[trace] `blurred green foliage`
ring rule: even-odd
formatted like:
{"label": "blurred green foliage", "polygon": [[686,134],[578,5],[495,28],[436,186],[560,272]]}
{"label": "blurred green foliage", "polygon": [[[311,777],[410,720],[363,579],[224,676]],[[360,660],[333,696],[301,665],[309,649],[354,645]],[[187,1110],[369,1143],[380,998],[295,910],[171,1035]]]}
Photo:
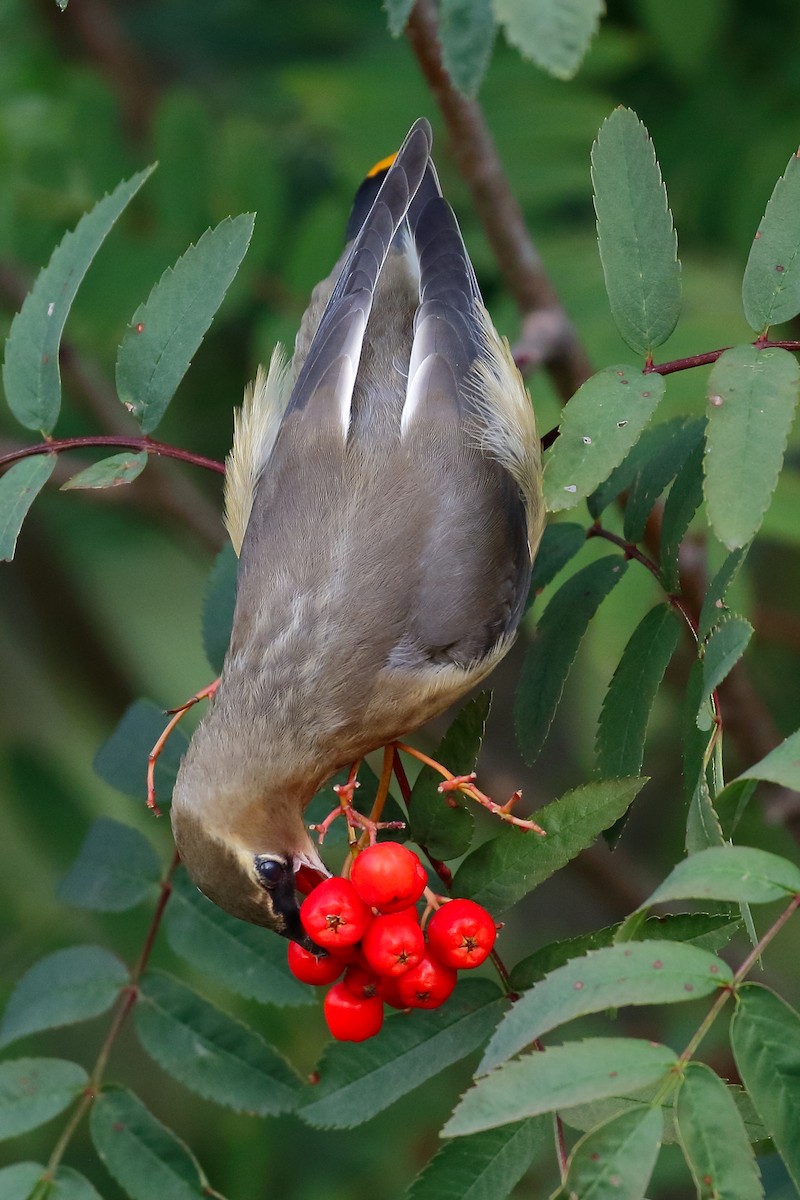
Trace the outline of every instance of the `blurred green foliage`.
{"label": "blurred green foliage", "polygon": [[[47,0],[0,0],[0,333],[4,337],[22,295],[62,235],[99,196],[156,158],[160,168],[93,263],[68,322],[62,436],[137,429],[107,385],[126,323],[164,269],[211,226],[233,213],[257,212],[255,235],[245,262],[159,431],[160,438],[221,460],[244,384],[278,339],[291,342],[311,288],[337,258],[352,192],[367,166],[393,149],[417,114],[433,119],[440,170],[498,328],[513,338],[518,325],[465,189],[447,156],[445,135],[406,42],[389,39],[378,0],[346,0],[328,5],[191,4],[186,0],[73,1],[63,14]],[[142,923],[134,912],[108,916],[67,908],[55,892],[93,817],[103,814],[146,829],[168,859],[170,831],[93,774],[92,759],[130,701],[144,693],[165,707],[179,702],[210,680],[201,640],[201,609],[213,552],[223,541],[219,479],[161,462],[129,487],[105,493],[43,494],[23,530],[15,567],[3,569],[0,597],[2,838],[0,842],[0,1000],[38,957],[76,941],[110,945],[129,961],[139,950]],[[800,77],[800,10],[790,1],[610,0],[608,15],[576,79],[565,84],[543,74],[499,40],[479,96],[513,187],[547,268],[597,367],[626,355],[609,314],[596,250],[588,154],[600,123],[619,102],[635,108],[654,138],[681,242],[684,314],[662,354],[674,358],[749,339],[740,299],[741,270],[767,198],[796,143]],[[279,1194],[290,1200],[396,1200],[436,1147],[436,1135],[476,1061],[459,1064],[353,1133],[312,1131],[293,1117],[264,1120],[232,1114],[188,1095],[145,1058],[129,1030],[115,1049],[112,1067],[201,1154],[207,1175],[232,1200]],[[659,781],[646,790],[623,835],[620,861],[601,848],[547,883],[510,915],[504,938],[507,960],[622,918],[681,853],[685,816],[675,747],[689,656],[678,654],[655,708],[643,770]],[[544,754],[531,774],[511,738],[511,696],[520,658],[501,667],[481,765],[489,790],[522,787],[536,807],[590,776],[600,702],[631,631],[660,593],[646,573],[629,570],[594,622],[580,650]],[[756,629],[747,661],[763,702],[783,735],[799,726],[800,433],[790,435],[787,471],[735,600]],[[302,1022],[241,999],[235,1009],[308,1071],[325,1040],[319,1013],[309,1008]],[[633,1012],[624,1031],[681,1044],[696,1026],[698,1009]],[[98,1021],[37,1039],[35,1052],[91,1061],[105,1028]],[[744,818],[742,840],[783,854],[790,847],[784,795],[781,824],[753,805]],[[704,412],[705,370],[671,378],[660,417]],[[691,1187],[679,1152],[663,1154],[651,1192],[653,1200],[685,1197]],[[800,982],[797,927],[779,940],[777,988],[796,995]],[[121,1194],[100,1170],[83,1130],[69,1156],[110,1200]],[[542,431],[557,423],[558,403],[544,377],[530,382]],[[56,1124],[14,1142],[12,1158],[47,1158]],[[557,1182],[532,1172],[513,1194],[538,1199]],[[20,429],[0,412],[0,452],[20,443]],[[731,775],[747,763],[736,758],[747,738],[726,740]],[[172,951],[161,937],[153,965],[174,967]],[[560,583],[556,579],[537,602],[537,614]],[[778,1174],[769,1196],[787,1195]],[[725,555],[711,546],[711,573]]]}

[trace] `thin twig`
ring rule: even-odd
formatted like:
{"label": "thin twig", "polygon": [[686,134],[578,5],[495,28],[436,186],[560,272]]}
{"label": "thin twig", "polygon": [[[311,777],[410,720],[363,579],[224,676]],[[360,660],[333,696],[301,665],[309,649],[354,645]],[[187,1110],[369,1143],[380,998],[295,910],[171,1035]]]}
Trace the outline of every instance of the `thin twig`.
{"label": "thin twig", "polygon": [[92,435],[79,437],[56,439],[49,439],[7,453],[0,458],[0,469],[31,456],[92,447],[102,447],[146,451],[150,454],[172,458],[221,474],[225,471],[224,463],[165,443],[157,442],[145,436],[127,437],[116,435]]}

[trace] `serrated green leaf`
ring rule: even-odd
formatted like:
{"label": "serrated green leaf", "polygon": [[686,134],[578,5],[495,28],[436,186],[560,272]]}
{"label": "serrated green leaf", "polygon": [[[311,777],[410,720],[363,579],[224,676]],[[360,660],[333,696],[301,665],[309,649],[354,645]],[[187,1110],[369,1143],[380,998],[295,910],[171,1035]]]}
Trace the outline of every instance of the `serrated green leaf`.
{"label": "serrated green leaf", "polygon": [[230,639],[237,589],[238,559],[231,544],[227,543],[217,557],[209,579],[203,606],[202,619],[202,630],[203,644],[207,659],[216,672],[220,674]]}
{"label": "serrated green leaf", "polygon": [[6,1183],[4,1172],[0,1171],[0,1195],[5,1200],[103,1200],[88,1179],[70,1167],[59,1166],[52,1176],[48,1172],[46,1182],[41,1179],[46,1173],[45,1167],[38,1167],[34,1164],[24,1164],[38,1171],[38,1176],[34,1183],[39,1182],[35,1191],[12,1191],[10,1195],[4,1189]]}
{"label": "serrated green leaf", "polygon": [[569,1157],[567,1175],[560,1196],[578,1197],[582,1200],[642,1200],[658,1156],[662,1138],[663,1118],[660,1109],[623,1112],[586,1134],[577,1144]]}
{"label": "serrated green leaf", "polygon": [[116,377],[118,396],[139,422],[144,434],[152,433],[161,420],[231,283],[245,254],[251,238],[255,219],[252,214],[243,214],[235,218],[227,218],[200,238],[196,245],[190,246],[172,268],[168,268],[145,302],[137,308],[118,352]]}
{"label": "serrated green leaf", "polygon": [[568,675],[587,627],[603,600],[624,575],[628,565],[621,556],[613,554],[594,561],[571,576],[551,598],[540,619],[524,659],[514,707],[516,734],[523,756],[531,764],[539,754],[551,725]]}
{"label": "serrated green leaf", "polygon": [[796,153],[790,159],[785,172],[776,184],[753,242],[744,275],[742,292],[745,315],[749,325],[758,333],[765,333],[769,326],[790,320],[800,312],[800,260],[797,253],[800,248],[800,162]]}
{"label": "serrated green leaf", "polygon": [[29,1200],[30,1193],[45,1170],[43,1166],[30,1162],[23,1162],[0,1168],[0,1194],[6,1200]]}
{"label": "serrated green leaf", "polygon": [[710,698],[712,693],[727,676],[745,652],[753,632],[753,626],[742,617],[730,616],[713,629],[705,645],[702,659],[703,669],[703,689],[701,697],[701,708]]}
{"label": "serrated green leaf", "polygon": [[468,1139],[456,1139],[446,1142],[412,1184],[406,1194],[407,1200],[498,1200],[509,1195],[533,1161],[547,1150],[552,1139],[551,1124],[545,1117],[537,1117],[479,1133]]}
{"label": "serrated green leaf", "polygon": [[476,97],[491,57],[495,31],[495,23],[490,0],[442,0],[439,9],[438,35],[441,47],[443,64],[452,81],[461,93],[469,97]]}
{"label": "serrated green leaf", "polygon": [[16,1136],[43,1125],[65,1109],[80,1095],[88,1080],[87,1072],[77,1064],[59,1059],[39,1057],[27,1057],[0,1063],[0,1139]]}
{"label": "serrated green leaf", "polygon": [[649,132],[632,110],[619,107],[604,121],[592,149],[592,176],[599,248],[612,315],[621,335],[634,351],[648,355],[668,338],[676,326],[681,307],[680,265],[677,256],[677,240],[665,188]]}
{"label": "serrated green leaf", "polygon": [[795,790],[800,790],[800,730],[788,737],[765,757],[742,773],[739,779],[764,780]]}
{"label": "serrated green leaf", "polygon": [[675,478],[663,507],[660,538],[659,559],[661,579],[667,591],[676,591],[680,586],[679,555],[681,545],[692,520],[703,500],[703,467],[704,445],[702,438],[687,457]]}
{"label": "serrated green leaf", "polygon": [[463,1096],[443,1130],[443,1136],[462,1136],[542,1113],[556,1111],[603,1097],[616,1095],[654,1083],[675,1066],[676,1055],[666,1046],[631,1038],[592,1038],[532,1053],[503,1065],[482,1078]]}
{"label": "serrated green leaf", "polygon": [[800,1015],[779,997],[761,985],[749,983],[740,988],[737,998],[737,1006],[731,1022],[731,1045],[740,1076],[796,1187],[800,1188],[800,1141],[796,1135],[800,1125]]}
{"label": "serrated green leaf", "polygon": [[204,1097],[239,1111],[265,1116],[292,1111],[301,1081],[288,1064],[259,1034],[220,1010],[179,981],[161,972],[150,972],[142,980],[134,1017],[136,1031],[141,1043],[157,1064],[191,1090]]}
{"label": "serrated green leaf", "polygon": [[98,489],[121,486],[130,483],[139,476],[146,466],[148,458],[147,451],[120,453],[101,460],[73,476],[61,486],[61,490],[84,489]]}
{"label": "serrated green leaf", "polygon": [[626,811],[646,780],[639,778],[589,783],[570,792],[536,812],[536,820],[547,833],[544,837],[512,827],[506,827],[493,839],[484,843],[465,859],[455,876],[453,894],[473,899],[487,907],[494,916],[499,915],[572,859]]}
{"label": "serrated green leaf", "polygon": [[[414,783],[409,804],[410,830],[412,838],[436,858],[444,860],[461,856],[469,849],[474,829],[474,816],[457,793],[451,797],[458,807],[450,807],[438,789],[442,777],[430,767],[423,767]],[[491,693],[486,691],[473,698],[461,711],[451,725],[433,756],[455,775],[467,775],[475,768],[491,704]]]}
{"label": "serrated green leaf", "polygon": [[731,550],[745,546],[757,532],[776,486],[800,390],[800,368],[794,355],[780,348],[760,348],[747,344],[725,351],[715,363],[708,381],[709,410],[707,420],[704,491],[709,522],[718,539]]}
{"label": "serrated green leaf", "polygon": [[577,523],[560,521],[547,524],[534,560],[527,606],[533,604],[537,595],[549,584],[586,543],[586,529]]}
{"label": "serrated green leaf", "polygon": [[[726,945],[740,926],[739,920],[732,920],[727,914],[684,913],[647,917],[633,937],[626,940],[641,941],[664,939],[700,947],[713,953]],[[515,965],[511,972],[511,986],[514,991],[525,991],[557,968],[591,951],[612,945],[622,924],[609,926],[544,946]]]}
{"label": "serrated green leaf", "polygon": [[12,992],[5,1009],[0,1027],[0,1046],[5,1046],[28,1034],[89,1019],[109,1010],[128,979],[128,970],[116,956],[98,946],[74,946],[57,951],[38,962],[23,975]]}
{"label": "serrated green leaf", "polygon": [[167,938],[173,950],[191,964],[208,973],[236,994],[267,1004],[291,1006],[313,1003],[315,994],[309,986],[301,983],[290,974],[286,961],[286,943],[267,930],[235,919],[224,912],[199,892],[182,870],[175,875],[172,897],[165,916]]}
{"label": "serrated green leaf", "polygon": [[496,1023],[506,1002],[488,980],[468,979],[462,981],[446,1005],[437,1010],[417,1010],[388,1017],[378,1038],[358,1044],[333,1044],[326,1050],[319,1067],[320,1082],[307,1090],[306,1101],[299,1110],[299,1116],[317,1128],[350,1128],[370,1118],[425,1081],[472,1052],[483,1042]]}
{"label": "serrated green leaf", "polygon": [[162,876],[160,862],[150,842],[139,831],[107,818],[101,818],[93,823],[72,866],[58,886],[58,898],[78,907],[96,911],[117,912],[132,908],[148,897]]}
{"label": "serrated green leaf", "polygon": [[678,1136],[697,1188],[698,1200],[713,1200],[723,1196],[732,1200],[761,1200],[763,1193],[758,1170],[744,1123],[725,1083],[704,1063],[689,1063],[684,1071],[675,1106]]}
{"label": "serrated green leaf", "polygon": [[725,839],[731,839],[741,818],[744,813],[757,785],[755,779],[737,779],[724,787],[715,798],[714,804]]}
{"label": "serrated green leaf", "polygon": [[119,185],[81,218],[74,231],[67,233],[52,255],[48,264],[39,274],[19,313],[14,318],[6,345],[2,379],[11,412],[24,427],[49,434],[55,426],[60,410],[61,388],[59,365],[59,350],[64,326],[77,290],[97,252],[119,216],[154,169],[150,166]]}
{"label": "serrated green leaf", "polygon": [[394,37],[399,37],[403,32],[415,0],[382,0],[382,4],[387,16],[387,21],[390,34]]}
{"label": "serrated green leaf", "polygon": [[726,618],[728,611],[725,600],[728,590],[738,574],[748,554],[749,546],[744,546],[728,555],[709,585],[703,604],[698,625],[698,638],[704,642],[713,628]]}
{"label": "serrated green leaf", "polygon": [[483,1075],[516,1054],[549,1031],[581,1016],[623,1006],[681,1002],[707,995],[732,982],[732,972],[724,961],[698,948],[664,940],[628,942],[593,950],[555,970],[521,997],[505,1016],[492,1036],[477,1073]]}
{"label": "serrated green leaf", "polygon": [[559,79],[569,79],[576,73],[598,29],[604,6],[603,0],[541,0],[535,5],[526,0],[492,0],[495,16],[504,29],[507,40],[525,57]]}
{"label": "serrated green leaf", "polygon": [[616,467],[588,498],[587,505],[592,516],[598,519],[606,507],[618,496],[633,489],[641,478],[645,477],[663,461],[667,461],[670,465],[682,463],[692,447],[696,445],[705,427],[704,419],[676,417],[646,428],[620,465]]}
{"label": "serrated green leaf", "polygon": [[133,1200],[198,1200],[207,1195],[207,1183],[198,1162],[187,1146],[149,1112],[135,1094],[123,1089],[110,1089],[102,1091],[93,1104],[90,1122],[91,1137],[98,1154],[108,1171]]}
{"label": "serrated green leaf", "polygon": [[9,561],[13,559],[22,524],[33,502],[53,472],[57,461],[55,454],[44,454],[31,457],[14,464],[0,477],[0,561]]}
{"label": "serrated green leaf", "polygon": [[[136,700],[125,712],[111,737],[98,749],[93,762],[94,771],[106,782],[125,794],[143,801],[147,798],[147,779],[148,757],[171,717],[149,700]],[[172,731],[157,761],[155,771],[155,788],[158,805],[164,807],[170,801],[180,761],[188,746],[188,737],[179,727]]]}
{"label": "serrated green leaf", "polygon": [[604,368],[584,383],[568,402],[563,411],[558,436],[545,461],[543,483],[546,510],[554,512],[572,508],[596,489],[627,456],[651,418],[665,391],[665,379],[659,374],[644,374],[636,366],[617,365]]}
{"label": "serrated green leaf", "polygon": [[723,846],[725,842],[718,816],[711,798],[707,782],[703,774],[699,780],[692,797],[688,811],[685,844],[687,854],[692,855],[712,846]]}
{"label": "serrated green leaf", "polygon": [[641,771],[648,720],[663,676],[677,646],[681,625],[680,619],[670,605],[665,603],[652,608],[639,624],[625,647],[606,694],[599,719],[596,742],[597,769],[602,777],[620,777],[638,775]]}
{"label": "serrated green leaf", "polygon": [[766,903],[788,897],[800,891],[800,869],[788,860],[771,853],[752,847],[726,845],[703,850],[678,863],[665,880],[648,899],[644,907],[674,899],[696,898],[749,903]]}
{"label": "serrated green leaf", "polygon": [[[625,503],[623,531],[626,540],[637,543],[644,539],[648,519],[658,499],[670,483],[680,473],[690,455],[702,453],[705,422],[701,419],[686,422],[680,430],[681,436],[674,436],[665,441],[658,455],[650,458],[644,469],[637,472],[631,482]],[[698,475],[700,492],[702,496],[702,458],[698,457]]]}

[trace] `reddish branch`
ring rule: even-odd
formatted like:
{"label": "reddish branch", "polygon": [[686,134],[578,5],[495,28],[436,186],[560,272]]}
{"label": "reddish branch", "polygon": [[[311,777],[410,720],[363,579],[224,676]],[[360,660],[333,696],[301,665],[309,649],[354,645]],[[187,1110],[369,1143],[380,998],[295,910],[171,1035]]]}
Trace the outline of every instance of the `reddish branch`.
{"label": "reddish branch", "polygon": [[0,469],[25,458],[40,454],[57,453],[79,448],[100,447],[146,451],[150,454],[173,458],[224,475],[225,468],[223,463],[167,444],[154,441],[147,437],[126,437],[115,435],[93,435],[89,436],[58,439],[51,439],[12,451],[0,456]]}

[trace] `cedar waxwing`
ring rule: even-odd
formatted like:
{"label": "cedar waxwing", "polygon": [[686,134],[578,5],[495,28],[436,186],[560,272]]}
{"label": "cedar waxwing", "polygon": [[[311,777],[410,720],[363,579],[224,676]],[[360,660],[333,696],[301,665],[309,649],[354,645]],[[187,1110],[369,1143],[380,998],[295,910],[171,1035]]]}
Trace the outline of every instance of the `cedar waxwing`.
{"label": "cedar waxwing", "polygon": [[227,912],[309,945],[300,925],[294,874],[303,865],[327,873],[302,818],[308,802],[331,774],[437,716],[483,679],[509,649],[522,614],[543,522],[539,441],[528,396],[506,342],[499,337],[482,303],[472,265],[430,157],[432,134],[426,119],[415,122],[397,155],[373,168],[356,195],[344,254],[328,278],[316,286],[299,331],[290,365],[277,347],[266,375],[260,369],[235,419],[234,442],[226,471],[226,523],[239,560],[234,626],[217,692],[182,761],[173,796],[172,821],[177,848],[194,884]]}

